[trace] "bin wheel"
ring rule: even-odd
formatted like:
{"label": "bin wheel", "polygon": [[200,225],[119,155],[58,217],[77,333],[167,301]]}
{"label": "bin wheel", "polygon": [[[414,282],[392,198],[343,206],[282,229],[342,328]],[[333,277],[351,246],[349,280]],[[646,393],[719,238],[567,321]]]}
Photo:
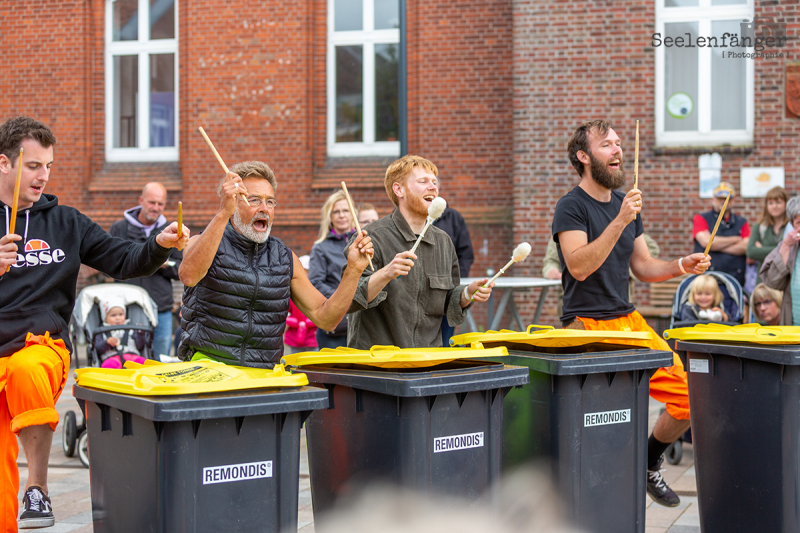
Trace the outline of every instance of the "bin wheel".
{"label": "bin wheel", "polygon": [[87,431],[83,431],[78,438],[77,449],[79,458],[84,467],[88,468],[89,466],[88,432]]}
{"label": "bin wheel", "polygon": [[76,416],[73,411],[69,411],[65,414],[62,432],[62,446],[64,454],[68,457],[74,457],[75,449],[77,438],[77,429]]}
{"label": "bin wheel", "polygon": [[682,444],[682,440],[677,440],[669,446],[665,452],[666,459],[669,464],[674,465],[678,465],[681,461],[683,453]]}

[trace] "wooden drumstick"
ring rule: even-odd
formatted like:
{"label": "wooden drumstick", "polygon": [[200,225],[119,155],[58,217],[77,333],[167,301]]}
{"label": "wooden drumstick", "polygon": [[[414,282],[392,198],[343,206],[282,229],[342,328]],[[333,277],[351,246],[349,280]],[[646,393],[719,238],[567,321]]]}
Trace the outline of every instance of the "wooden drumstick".
{"label": "wooden drumstick", "polygon": [[716,222],[715,226],[708,243],[703,254],[707,256],[711,247],[721,221],[723,219],[726,208],[732,192],[728,191],[728,195],[724,203]]}
{"label": "wooden drumstick", "polygon": [[[341,185],[344,193],[356,228],[359,235],[361,235],[361,230],[360,225],[357,218],[357,214],[352,200],[350,196],[345,182],[342,180]],[[369,264],[372,271],[375,271],[375,269],[370,256],[368,255]]]}
{"label": "wooden drumstick", "polygon": [[[201,134],[222,168],[226,174],[230,172],[228,168],[221,157],[202,127],[197,128]],[[247,202],[247,199],[244,193],[239,193],[244,201]]]}
{"label": "wooden drumstick", "polygon": [[182,232],[183,224],[182,202],[178,201],[178,219],[177,217],[178,224],[178,232],[177,234],[179,239],[183,237],[183,230]]}
{"label": "wooden drumstick", "polygon": [[638,189],[638,173],[639,151],[639,122],[637,119],[636,124],[635,143],[634,176],[634,189]]}
{"label": "wooden drumstick", "polygon": [[[16,180],[13,195],[12,207],[9,224],[9,235],[15,233],[15,227],[18,209],[19,197],[21,185],[21,177],[23,154],[24,150],[21,146],[18,162],[18,168]],[[6,272],[10,272],[10,264],[7,268]]]}

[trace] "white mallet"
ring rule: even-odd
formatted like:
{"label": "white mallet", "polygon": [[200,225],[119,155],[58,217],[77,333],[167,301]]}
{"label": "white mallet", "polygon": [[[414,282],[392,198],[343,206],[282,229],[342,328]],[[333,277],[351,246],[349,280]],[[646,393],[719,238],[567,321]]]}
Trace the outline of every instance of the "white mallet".
{"label": "white mallet", "polygon": [[436,197],[432,202],[428,210],[428,215],[426,219],[426,223],[416,242],[410,251],[414,253],[431,224],[442,215],[447,206],[447,202],[441,197]]}
{"label": "white mallet", "polygon": [[[483,286],[484,288],[490,285],[506,271],[512,264],[523,261],[527,258],[531,251],[531,245],[526,242],[521,243],[514,249],[511,260],[485,284]],[[473,301],[475,295],[478,292],[477,289],[470,300]]]}

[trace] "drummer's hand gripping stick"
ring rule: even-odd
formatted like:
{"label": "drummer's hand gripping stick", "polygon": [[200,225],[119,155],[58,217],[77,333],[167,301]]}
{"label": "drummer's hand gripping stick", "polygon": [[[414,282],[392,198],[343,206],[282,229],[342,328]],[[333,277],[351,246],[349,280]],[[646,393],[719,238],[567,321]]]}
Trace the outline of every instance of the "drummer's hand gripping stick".
{"label": "drummer's hand gripping stick", "polygon": [[432,202],[428,209],[428,215],[426,219],[426,223],[417,240],[411,250],[409,250],[414,254],[417,248],[431,224],[442,215],[447,206],[446,201],[440,197],[436,197]]}
{"label": "drummer's hand gripping stick", "polygon": [[[531,245],[526,242],[521,243],[514,249],[511,260],[485,284],[481,287],[485,288],[490,285],[506,271],[511,266],[515,263],[523,261],[527,258],[531,251]],[[474,301],[474,298],[478,291],[477,289],[470,299],[470,301]]]}

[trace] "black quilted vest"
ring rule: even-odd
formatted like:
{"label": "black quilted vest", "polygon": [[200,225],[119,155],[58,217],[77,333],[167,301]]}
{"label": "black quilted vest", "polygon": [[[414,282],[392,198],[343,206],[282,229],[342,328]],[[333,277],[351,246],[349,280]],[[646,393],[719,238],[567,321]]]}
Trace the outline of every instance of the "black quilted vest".
{"label": "black quilted vest", "polygon": [[254,243],[235,231],[229,222],[215,257],[206,275],[196,286],[185,288],[181,324],[182,332],[179,352],[182,359],[188,360],[198,351],[227,364],[265,368],[271,368],[283,356],[283,337],[290,301],[290,285],[293,274],[292,252],[280,239],[271,236],[262,244]]}

